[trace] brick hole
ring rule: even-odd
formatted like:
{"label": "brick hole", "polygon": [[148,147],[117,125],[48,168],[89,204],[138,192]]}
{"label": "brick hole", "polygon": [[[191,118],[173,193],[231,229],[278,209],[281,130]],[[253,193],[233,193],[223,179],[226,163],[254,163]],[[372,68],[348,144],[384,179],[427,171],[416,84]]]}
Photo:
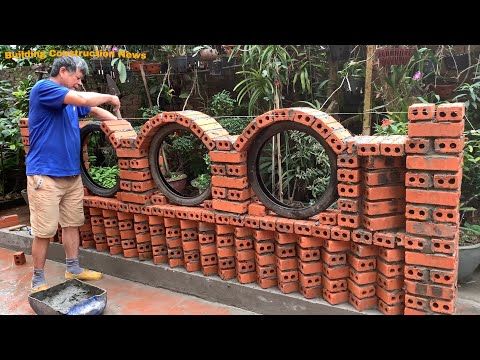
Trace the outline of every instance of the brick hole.
{"label": "brick hole", "polygon": [[425,215],[425,211],[421,210],[420,209],[419,213],[422,217],[423,216]]}
{"label": "brick hole", "polygon": [[438,182],[439,184],[443,184],[444,182],[444,180],[443,179],[439,179]]}
{"label": "brick hole", "polygon": [[361,151],[363,152],[367,150],[366,149],[365,147],[361,147]]}
{"label": "brick hole", "polygon": [[412,112],[412,114],[416,116],[417,114],[418,116],[418,110],[417,109],[413,109]]}
{"label": "brick hole", "polygon": [[414,214],[414,210],[409,210],[408,213],[412,215]]}
{"label": "brick hole", "polygon": [[448,180],[448,183],[453,185],[454,183],[455,185],[456,180],[453,178],[452,178]]}
{"label": "brick hole", "polygon": [[447,115],[446,112],[442,111],[441,110],[438,114],[440,118],[442,118],[446,116]]}
{"label": "brick hole", "polygon": [[450,143],[450,148],[454,149],[455,147],[456,149],[456,144],[454,143]]}
{"label": "brick hole", "polygon": [[454,118],[458,116],[457,112],[455,111],[453,111],[450,113],[451,117],[455,117]]}
{"label": "brick hole", "polygon": [[423,178],[419,178],[419,181],[422,185],[425,181],[425,179]]}

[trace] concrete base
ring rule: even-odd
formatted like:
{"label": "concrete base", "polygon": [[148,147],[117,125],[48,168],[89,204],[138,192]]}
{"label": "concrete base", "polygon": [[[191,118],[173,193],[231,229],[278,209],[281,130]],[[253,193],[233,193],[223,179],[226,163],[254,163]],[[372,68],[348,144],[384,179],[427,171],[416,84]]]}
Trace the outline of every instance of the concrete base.
{"label": "concrete base", "polygon": [[[338,315],[381,314],[378,310],[368,310],[360,313],[349,304],[344,304],[333,306],[322,299],[306,299],[300,293],[286,294],[280,292],[277,288],[263,289],[256,284],[240,284],[236,279],[225,281],[216,276],[205,276],[199,272],[188,272],[182,267],[171,268],[166,264],[155,265],[150,261],[140,261],[136,259],[129,259],[119,255],[111,255],[106,252],[98,252],[92,249],[80,249],[79,257],[81,265],[113,276],[145,284],[199,297],[203,299],[248,310],[258,314],[273,315],[308,315]],[[13,228],[0,229],[0,247],[31,254],[31,248],[32,236],[18,226]],[[65,262],[65,256],[63,245],[56,243],[50,243],[47,258],[58,262]]]}

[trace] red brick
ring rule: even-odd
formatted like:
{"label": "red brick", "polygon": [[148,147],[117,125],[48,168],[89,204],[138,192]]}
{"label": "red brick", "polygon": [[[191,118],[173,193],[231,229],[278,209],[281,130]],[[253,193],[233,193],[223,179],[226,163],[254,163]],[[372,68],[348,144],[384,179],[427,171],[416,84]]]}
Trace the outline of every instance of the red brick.
{"label": "red brick", "polygon": [[458,153],[462,152],[462,151],[464,147],[464,137],[462,136],[461,138],[455,139],[449,138],[445,138],[435,139],[434,142],[434,148],[435,152],[442,154]]}
{"label": "red brick", "polygon": [[464,126],[464,122],[462,121],[458,123],[445,123],[435,123],[431,122],[427,123],[410,123],[408,126],[408,136],[411,137],[459,137],[463,134]]}
{"label": "red brick", "polygon": [[405,206],[405,199],[391,199],[393,200],[379,201],[363,201],[363,209],[364,215],[381,215],[397,213],[403,213]]}
{"label": "red brick", "polygon": [[365,229],[357,229],[352,231],[351,237],[353,242],[367,244],[371,244],[373,243],[373,239],[372,232],[364,230]]}
{"label": "red brick", "polygon": [[381,170],[365,171],[363,176],[363,180],[366,185],[376,186],[377,185],[389,185],[397,183],[403,183],[403,169],[390,168],[386,170]]}
{"label": "red brick", "polygon": [[456,258],[452,256],[445,256],[438,254],[426,254],[406,251],[405,254],[405,261],[407,264],[420,265],[439,268],[444,269],[451,270],[455,269],[456,263]]}
{"label": "red brick", "polygon": [[323,293],[323,298],[328,302],[333,305],[336,305],[347,302],[349,298],[349,292],[346,290],[338,292],[332,292],[325,288],[323,288],[322,295]]}
{"label": "red brick", "polygon": [[409,106],[408,111],[408,120],[414,122],[414,121],[418,121],[429,120],[434,119],[435,113],[435,104],[414,104]]}
{"label": "red brick", "polygon": [[437,122],[446,121],[456,121],[454,122],[462,121],[465,115],[465,103],[450,103],[448,104],[441,104],[437,106],[436,119]]}
{"label": "red brick", "polygon": [[422,138],[407,138],[405,146],[405,150],[407,154],[411,153],[420,154],[424,154],[428,152],[430,152],[429,151],[431,147],[431,140]]}
{"label": "red brick", "polygon": [[415,294],[423,296],[433,297],[442,299],[447,300],[452,300],[455,298],[456,290],[453,286],[448,286],[434,285],[426,284],[408,280],[405,280],[405,291],[408,293]]}

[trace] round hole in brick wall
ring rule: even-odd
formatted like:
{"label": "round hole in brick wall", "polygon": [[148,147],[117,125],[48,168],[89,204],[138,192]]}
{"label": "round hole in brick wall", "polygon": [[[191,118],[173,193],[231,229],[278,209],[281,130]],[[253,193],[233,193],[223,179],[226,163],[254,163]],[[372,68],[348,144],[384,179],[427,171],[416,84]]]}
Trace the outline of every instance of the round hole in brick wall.
{"label": "round hole in brick wall", "polygon": [[419,147],[421,149],[425,148],[425,146],[422,142],[421,144],[420,142]]}
{"label": "round hole in brick wall", "polygon": [[445,147],[445,143],[441,142],[443,143],[441,143],[437,146],[441,149],[443,149]]}
{"label": "round hole in brick wall", "polygon": [[450,142],[450,148],[454,149],[454,147],[455,149],[457,145],[456,144],[452,142],[451,144]]}

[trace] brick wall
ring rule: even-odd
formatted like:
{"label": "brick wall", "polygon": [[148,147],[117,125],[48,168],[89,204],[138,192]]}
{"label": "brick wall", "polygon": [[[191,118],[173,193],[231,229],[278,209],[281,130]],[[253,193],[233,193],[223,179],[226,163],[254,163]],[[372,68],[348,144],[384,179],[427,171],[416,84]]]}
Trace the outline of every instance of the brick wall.
{"label": "brick wall", "polygon": [[[171,267],[182,266],[188,271],[201,271],[206,276],[218,275],[225,280],[234,278],[241,283],[257,283],[261,288],[277,287],[284,293],[299,292],[307,298],[323,298],[332,305],[348,302],[360,311],[376,308],[385,314],[451,314],[455,312],[456,286],[458,263],[459,208],[463,142],[464,104],[415,104],[410,107],[408,136],[353,136],[329,115],[310,108],[292,108],[270,111],[258,117],[238,136],[230,136],[213,118],[196,111],[164,112],[150,118],[137,135],[126,121],[102,122],[102,129],[116,149],[120,170],[120,189],[114,198],[103,198],[86,193],[84,201],[86,222],[80,229],[83,246],[159,264],[166,263]],[[247,176],[247,155],[252,141],[264,129],[280,121],[294,121],[310,127],[325,139],[337,157],[338,208],[325,210],[307,219],[298,220],[278,216],[256,200]],[[210,152],[212,175],[212,198],[195,207],[173,205],[153,182],[147,157],[150,141],[160,128],[169,123],[181,124],[199,137]],[[28,143],[28,122],[25,118],[21,123],[24,142]]]}

